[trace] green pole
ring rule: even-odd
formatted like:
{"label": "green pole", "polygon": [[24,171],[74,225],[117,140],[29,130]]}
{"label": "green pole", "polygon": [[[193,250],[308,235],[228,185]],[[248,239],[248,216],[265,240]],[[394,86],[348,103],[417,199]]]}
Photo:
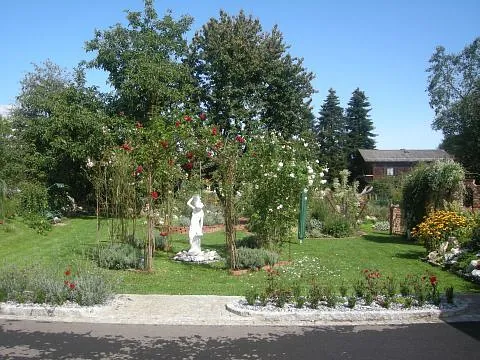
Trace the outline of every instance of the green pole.
{"label": "green pole", "polygon": [[299,213],[298,224],[298,238],[300,241],[300,243],[302,243],[305,237],[306,223],[306,219],[307,197],[307,193],[306,189],[300,193]]}

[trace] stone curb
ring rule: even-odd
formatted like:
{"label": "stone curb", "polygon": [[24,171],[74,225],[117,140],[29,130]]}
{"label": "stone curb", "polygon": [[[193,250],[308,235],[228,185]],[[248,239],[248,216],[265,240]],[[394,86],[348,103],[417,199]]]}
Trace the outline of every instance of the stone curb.
{"label": "stone curb", "polygon": [[351,310],[345,311],[335,311],[337,310],[326,311],[316,310],[270,311],[249,309],[242,306],[237,301],[226,305],[227,310],[237,315],[244,317],[255,317],[270,321],[315,322],[341,323],[368,322],[407,322],[423,320],[427,321],[444,319],[453,317],[464,313],[468,306],[468,303],[461,303],[454,309],[447,309],[445,310],[435,309],[391,310],[382,310],[360,311]]}

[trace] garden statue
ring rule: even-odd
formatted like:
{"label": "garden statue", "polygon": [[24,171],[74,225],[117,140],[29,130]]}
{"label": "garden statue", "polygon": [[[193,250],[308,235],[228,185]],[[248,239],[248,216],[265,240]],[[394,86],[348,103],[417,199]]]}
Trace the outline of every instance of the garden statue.
{"label": "garden statue", "polygon": [[192,209],[192,213],[189,231],[189,238],[190,248],[187,254],[196,255],[201,253],[201,236],[203,236],[203,223],[204,213],[203,209],[204,205],[201,200],[199,195],[195,195],[188,200],[187,205]]}

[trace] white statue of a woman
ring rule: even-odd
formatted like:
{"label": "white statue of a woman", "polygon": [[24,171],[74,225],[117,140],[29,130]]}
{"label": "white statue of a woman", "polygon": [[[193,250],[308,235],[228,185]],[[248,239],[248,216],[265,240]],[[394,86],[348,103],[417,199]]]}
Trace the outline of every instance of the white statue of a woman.
{"label": "white statue of a woman", "polygon": [[187,204],[192,210],[191,221],[189,231],[189,236],[190,248],[188,252],[189,254],[196,255],[201,253],[201,248],[200,244],[201,240],[201,236],[203,236],[203,223],[204,213],[203,209],[204,205],[198,195],[194,195],[193,197],[188,200]]}

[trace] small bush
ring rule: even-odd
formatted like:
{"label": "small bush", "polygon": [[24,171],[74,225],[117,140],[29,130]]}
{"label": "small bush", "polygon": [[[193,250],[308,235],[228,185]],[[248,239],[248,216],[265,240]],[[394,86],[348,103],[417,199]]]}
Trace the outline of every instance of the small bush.
{"label": "small bush", "polygon": [[69,300],[77,303],[83,306],[89,306],[103,303],[112,295],[112,288],[104,278],[97,274],[86,271],[76,275],[62,278],[59,274],[51,271],[33,267],[27,269],[8,266],[0,269],[0,301],[14,301],[20,303],[30,302],[43,304],[60,305]]}
{"label": "small bush", "polygon": [[261,247],[261,243],[259,238],[255,235],[248,235],[250,236],[246,236],[241,239],[237,240],[237,248],[244,247],[253,249],[257,249]]}
{"label": "small bush", "polygon": [[390,223],[387,221],[378,221],[380,222],[376,222],[373,226],[373,229],[377,231],[389,231],[390,229]]}
{"label": "small bush", "polygon": [[266,265],[272,265],[278,262],[278,254],[272,251],[267,250],[263,249],[253,249],[245,247],[241,247],[237,249],[237,263],[240,268],[247,268],[252,269],[259,268]]}
{"label": "small bush", "polygon": [[347,237],[353,233],[353,230],[349,220],[339,215],[335,216],[332,216],[326,219],[323,226],[323,232],[327,235],[337,238]]}
{"label": "small bush", "polygon": [[110,269],[116,269],[141,268],[140,260],[142,256],[142,251],[132,245],[123,243],[112,243],[107,245],[101,245],[97,247],[94,253],[94,257],[99,267]]}
{"label": "small bush", "polygon": [[355,295],[352,295],[347,298],[347,306],[351,309],[353,309],[354,308],[356,304],[357,298]]}
{"label": "small bush", "polygon": [[253,288],[248,288],[245,294],[245,297],[247,304],[252,306],[256,304],[255,303],[257,299],[259,296],[257,289]]}
{"label": "small bush", "polygon": [[447,302],[447,303],[452,304],[453,304],[454,294],[454,290],[452,286],[450,286],[445,289],[445,294]]}

